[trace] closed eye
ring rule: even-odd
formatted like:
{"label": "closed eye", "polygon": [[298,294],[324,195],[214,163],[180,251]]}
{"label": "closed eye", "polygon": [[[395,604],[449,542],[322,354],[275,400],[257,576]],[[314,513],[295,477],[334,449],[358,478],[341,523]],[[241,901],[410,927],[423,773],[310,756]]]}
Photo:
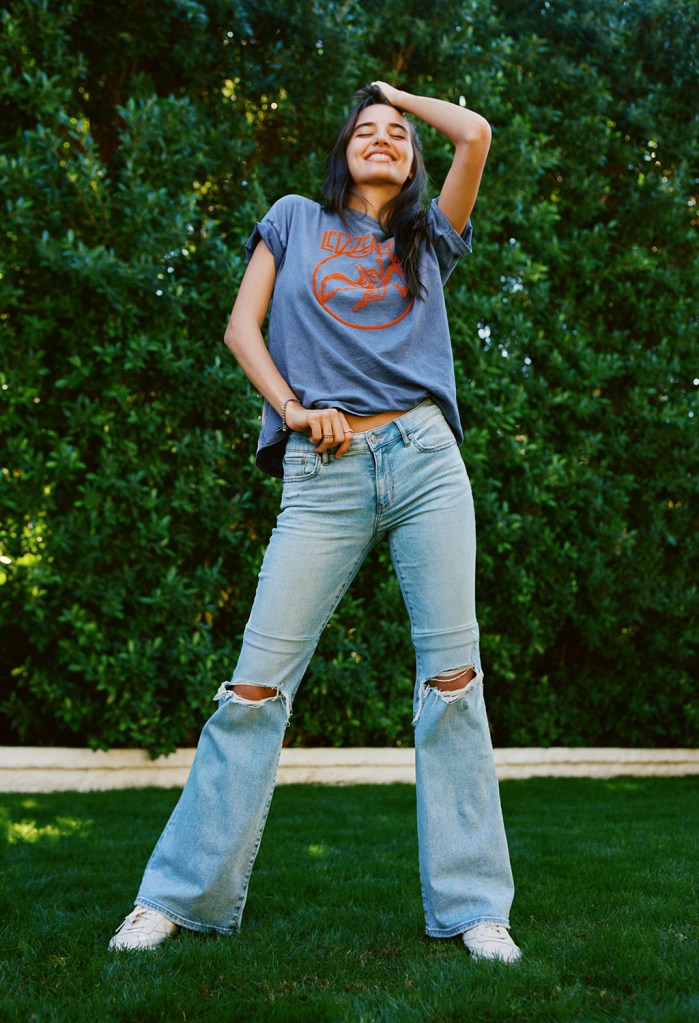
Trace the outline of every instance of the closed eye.
{"label": "closed eye", "polygon": [[[391,133],[389,137],[395,141],[406,141],[408,137],[402,134]],[[355,134],[355,138],[370,138],[374,136],[374,132],[359,132]]]}
{"label": "closed eye", "polygon": [[[376,124],[367,122],[355,127],[354,133],[355,137],[370,137],[376,131]],[[392,138],[400,140],[407,140],[407,133],[402,125],[396,124],[390,124],[387,127]]]}

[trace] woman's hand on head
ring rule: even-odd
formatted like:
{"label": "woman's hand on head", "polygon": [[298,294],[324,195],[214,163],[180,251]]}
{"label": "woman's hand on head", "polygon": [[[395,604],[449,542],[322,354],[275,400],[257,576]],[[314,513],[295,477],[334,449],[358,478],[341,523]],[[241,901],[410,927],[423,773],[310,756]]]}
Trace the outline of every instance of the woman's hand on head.
{"label": "woman's hand on head", "polygon": [[486,119],[473,110],[451,102],[398,90],[383,81],[374,81],[373,85],[379,88],[389,104],[401,112],[418,118],[444,135],[455,148],[451,166],[443,183],[438,202],[440,208],[457,232],[463,231],[475,203],[491,139],[491,129]]}
{"label": "woman's hand on head", "polygon": [[392,86],[385,82],[377,80],[370,83],[374,86],[380,89],[382,93],[390,105],[399,108],[400,106],[400,97],[402,93]]}
{"label": "woman's hand on head", "polygon": [[351,443],[353,434],[343,413],[337,408],[310,410],[294,402],[287,405],[286,420],[289,430],[305,433],[314,445],[314,449],[318,454],[335,448],[334,457],[339,458],[346,453]]}

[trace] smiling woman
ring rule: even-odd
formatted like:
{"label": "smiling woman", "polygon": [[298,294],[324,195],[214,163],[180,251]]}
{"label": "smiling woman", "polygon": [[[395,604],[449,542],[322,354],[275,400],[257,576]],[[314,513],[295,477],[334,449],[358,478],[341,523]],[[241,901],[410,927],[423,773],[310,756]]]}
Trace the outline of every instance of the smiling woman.
{"label": "smiling woman", "polygon": [[[439,939],[461,935],[472,956],[514,962],[521,953],[507,932],[513,887],[483,693],[475,599],[475,527],[470,483],[457,447],[463,436],[457,408],[453,359],[442,285],[471,245],[470,219],[490,141],[490,129],[482,116],[438,99],[415,96],[378,81],[360,91],[330,153],[323,206],[295,194],[280,199],[256,226],[246,246],[249,262],[226,332],[226,343],[265,402],[257,456],[258,467],[284,479],[282,508],[264,560],[238,663],[216,695],[220,707],[205,727],[184,793],[148,864],[133,911],[110,942],[113,949],[153,947],[181,928],[230,934],[240,926],[250,876],[271,799],[282,742],[295,694],[327,622],[372,547],[386,540],[411,620],[416,659],[414,713],[420,865],[426,933]],[[454,157],[440,194],[425,211],[422,204],[426,175],[417,134],[405,115],[411,114],[444,133],[454,146]],[[268,349],[261,334],[271,300]]]}
{"label": "smiling woman", "polygon": [[386,203],[382,199],[386,194],[391,199],[397,186],[399,190],[408,178],[414,176],[413,163],[414,158],[410,127],[402,115],[399,122],[392,107],[377,104],[364,109],[360,121],[355,127],[346,149],[346,159],[349,173],[357,189],[348,201],[351,208],[363,209],[368,201],[375,211],[381,210]]}

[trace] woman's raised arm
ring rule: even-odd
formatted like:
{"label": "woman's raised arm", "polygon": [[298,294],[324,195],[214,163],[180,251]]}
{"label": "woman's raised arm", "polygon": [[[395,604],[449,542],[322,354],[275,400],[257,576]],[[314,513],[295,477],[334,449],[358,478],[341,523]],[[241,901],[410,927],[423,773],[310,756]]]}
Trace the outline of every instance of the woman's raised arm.
{"label": "woman's raised arm", "polygon": [[491,129],[486,119],[476,112],[444,100],[415,95],[396,89],[381,80],[371,83],[379,88],[390,104],[401,111],[415,116],[437,129],[454,145],[454,156],[440,193],[438,205],[458,232],[462,232],[475,204],[481,179],[491,140]]}

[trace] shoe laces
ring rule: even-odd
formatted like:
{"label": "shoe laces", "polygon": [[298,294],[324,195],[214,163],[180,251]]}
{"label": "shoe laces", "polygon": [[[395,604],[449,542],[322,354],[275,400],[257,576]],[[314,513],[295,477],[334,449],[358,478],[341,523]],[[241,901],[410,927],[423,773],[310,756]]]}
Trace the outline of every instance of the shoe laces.
{"label": "shoe laces", "polygon": [[156,911],[152,910],[147,907],[138,906],[127,916],[118,929],[117,933],[127,929],[130,931],[149,931],[158,924],[160,915]]}

